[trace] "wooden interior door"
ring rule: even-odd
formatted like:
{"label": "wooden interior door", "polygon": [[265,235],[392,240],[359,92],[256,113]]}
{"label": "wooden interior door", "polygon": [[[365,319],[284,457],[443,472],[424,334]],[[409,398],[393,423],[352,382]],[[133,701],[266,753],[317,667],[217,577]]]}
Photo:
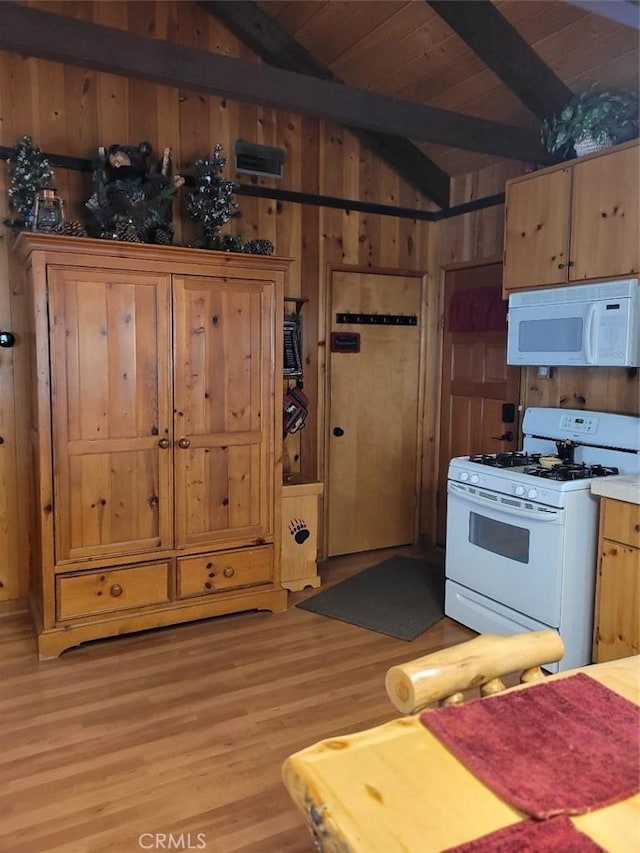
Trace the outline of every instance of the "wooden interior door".
{"label": "wooden interior door", "polygon": [[[328,480],[325,488],[327,515],[327,554],[332,556],[411,543],[415,542],[419,471],[418,423],[421,400],[421,278],[334,270],[331,283],[331,333],[359,334],[359,352],[329,352],[328,459]],[[388,325],[336,321],[340,313],[416,317],[417,325]]]}
{"label": "wooden interior door", "polygon": [[90,556],[137,553],[172,546],[172,476],[170,378],[169,278],[145,273],[58,267],[49,270],[49,306],[51,321],[52,410],[55,488],[56,560],[63,561]]}
{"label": "wooden interior door", "polygon": [[[449,321],[453,294],[460,290],[493,288],[500,296],[502,284],[502,265],[497,263],[446,272],[445,280],[445,298],[438,479],[437,502],[437,543],[444,546],[446,530],[446,484],[448,463],[451,457],[518,449],[519,431],[518,408],[520,380],[520,369],[506,364],[506,331],[449,331]],[[513,404],[515,419],[512,423],[503,420],[503,404]]]}
{"label": "wooden interior door", "polygon": [[264,540],[273,538],[273,409],[275,375],[271,365],[275,345],[274,282],[235,280],[230,283],[224,278],[175,276],[174,280],[175,410],[176,547],[210,543],[245,543],[249,540]]}

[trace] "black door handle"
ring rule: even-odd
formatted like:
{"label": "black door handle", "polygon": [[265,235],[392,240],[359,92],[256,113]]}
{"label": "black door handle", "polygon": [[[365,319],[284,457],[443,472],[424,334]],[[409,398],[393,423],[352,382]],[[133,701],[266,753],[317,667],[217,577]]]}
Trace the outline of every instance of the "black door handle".
{"label": "black door handle", "polygon": [[514,438],[513,432],[509,430],[500,436],[492,436],[492,439],[499,441],[508,442],[513,442]]}
{"label": "black door handle", "polygon": [[333,433],[335,437],[340,437],[344,435],[344,429],[338,426],[333,429]]}
{"label": "black door handle", "polygon": [[0,331],[0,347],[10,348],[14,346],[15,342],[15,337],[11,332],[7,331]]}

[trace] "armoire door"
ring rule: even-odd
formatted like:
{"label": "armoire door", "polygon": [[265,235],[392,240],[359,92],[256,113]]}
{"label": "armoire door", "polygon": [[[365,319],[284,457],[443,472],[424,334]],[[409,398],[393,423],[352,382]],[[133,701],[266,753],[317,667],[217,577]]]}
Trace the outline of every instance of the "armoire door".
{"label": "armoire door", "polygon": [[273,367],[275,331],[273,281],[192,276],[174,276],[174,388],[176,507],[176,547],[224,543],[237,544],[271,539],[273,535],[273,495],[274,439],[272,430],[275,380]]}
{"label": "armoire door", "polygon": [[53,453],[55,488],[56,561],[65,561],[116,554],[134,554],[172,547],[172,477],[170,377],[169,277],[141,272],[112,272],[106,269],[50,267],[48,272],[50,332]]}

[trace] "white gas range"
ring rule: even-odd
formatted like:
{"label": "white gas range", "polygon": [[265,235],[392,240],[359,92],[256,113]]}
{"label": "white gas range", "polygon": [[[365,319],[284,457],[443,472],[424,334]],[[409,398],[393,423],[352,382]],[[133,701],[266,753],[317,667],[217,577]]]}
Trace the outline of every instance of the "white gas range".
{"label": "white gas range", "polygon": [[452,458],[448,474],[445,614],[478,632],[502,634],[550,628],[558,630],[566,646],[562,661],[547,668],[556,671],[588,664],[591,660],[599,501],[589,490],[595,477],[640,473],[640,418],[603,413],[551,408],[529,408],[523,420],[524,443],[521,452]]}

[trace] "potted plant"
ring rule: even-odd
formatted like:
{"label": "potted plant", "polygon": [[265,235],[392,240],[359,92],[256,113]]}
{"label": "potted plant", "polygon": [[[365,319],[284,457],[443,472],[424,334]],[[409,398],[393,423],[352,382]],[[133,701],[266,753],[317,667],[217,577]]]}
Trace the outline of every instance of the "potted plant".
{"label": "potted plant", "polygon": [[575,155],[580,156],[638,137],[639,131],[639,99],[637,93],[629,91],[596,91],[591,89],[572,98],[560,113],[547,118],[543,121],[542,142],[549,153],[558,155],[562,159],[569,159]]}

